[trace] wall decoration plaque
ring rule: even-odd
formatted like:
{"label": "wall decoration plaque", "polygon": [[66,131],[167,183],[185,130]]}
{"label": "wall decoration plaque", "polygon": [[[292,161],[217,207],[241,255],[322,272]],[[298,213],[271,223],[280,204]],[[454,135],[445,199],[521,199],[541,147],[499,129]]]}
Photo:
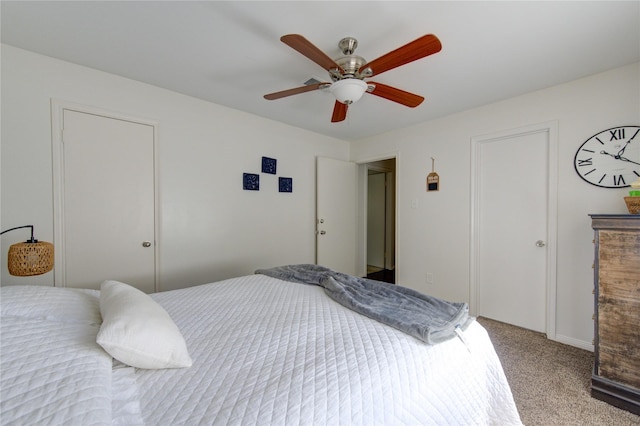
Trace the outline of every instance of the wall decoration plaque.
{"label": "wall decoration plaque", "polygon": [[292,178],[286,177],[279,177],[279,192],[292,192]]}
{"label": "wall decoration plaque", "polygon": [[259,189],[259,175],[257,174],[247,173],[243,173],[243,189],[245,190],[249,190],[258,191]]}
{"label": "wall decoration plaque", "polygon": [[277,160],[273,158],[266,157],[262,157],[262,172],[265,173],[272,174],[276,174],[277,166]]}
{"label": "wall decoration plaque", "polygon": [[439,191],[439,176],[434,170],[434,166],[435,160],[432,156],[431,158],[432,162],[432,172],[427,175],[426,183],[426,187],[427,191]]}

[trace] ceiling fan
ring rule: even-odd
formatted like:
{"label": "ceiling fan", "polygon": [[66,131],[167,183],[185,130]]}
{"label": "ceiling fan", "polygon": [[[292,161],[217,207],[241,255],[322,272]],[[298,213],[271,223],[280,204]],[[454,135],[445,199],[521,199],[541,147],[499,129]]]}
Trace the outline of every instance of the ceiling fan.
{"label": "ceiling fan", "polygon": [[289,96],[321,89],[328,89],[336,98],[331,122],[339,122],[345,120],[348,106],[358,101],[365,92],[387,99],[412,108],[422,104],[424,97],[380,83],[370,81],[364,82],[364,78],[369,78],[389,70],[439,52],[442,46],[438,38],[432,34],[425,35],[370,62],[353,53],[358,44],[356,39],[351,37],[342,38],[338,45],[345,56],[336,59],[332,59],[300,34],[290,34],[282,36],[280,40],[329,72],[329,76],[332,82],[317,82],[294,88],[264,95],[266,100],[274,100]]}

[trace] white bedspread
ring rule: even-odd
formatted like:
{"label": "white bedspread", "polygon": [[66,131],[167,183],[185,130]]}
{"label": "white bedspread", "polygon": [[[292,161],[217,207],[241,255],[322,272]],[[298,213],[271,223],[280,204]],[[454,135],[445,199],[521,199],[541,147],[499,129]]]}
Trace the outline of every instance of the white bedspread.
{"label": "white bedspread", "polygon": [[458,338],[431,347],[397,330],[350,311],[328,298],[320,287],[282,281],[257,274],[184,290],[154,294],[153,298],[165,307],[185,336],[194,364],[188,369],[156,371],[136,370],[144,420],[148,425],[237,424],[287,425],[291,424],[408,425],[517,425],[520,420],[501,366],[485,330],[474,322],[465,333],[469,349]]}
{"label": "white bedspread", "polygon": [[77,291],[42,287],[2,288],[0,364],[0,422],[4,425],[106,425],[111,423],[111,390],[112,358],[96,344],[96,336],[100,321],[97,296]]}
{"label": "white bedspread", "polygon": [[485,330],[474,321],[465,332],[466,345],[458,338],[430,346],[402,332],[355,313],[328,298],[321,287],[282,281],[262,275],[252,275],[206,285],[151,295],[166,309],[184,335],[194,365],[190,368],[157,370],[134,369],[115,362],[95,341],[100,321],[98,292],[38,287],[2,288],[1,334],[0,423],[4,425],[107,425],[111,424],[188,425],[521,425],[519,417],[501,366]]}

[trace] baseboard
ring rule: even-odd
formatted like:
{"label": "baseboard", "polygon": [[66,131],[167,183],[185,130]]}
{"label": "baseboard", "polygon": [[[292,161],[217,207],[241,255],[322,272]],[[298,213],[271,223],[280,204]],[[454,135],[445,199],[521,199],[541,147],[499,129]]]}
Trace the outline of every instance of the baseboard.
{"label": "baseboard", "polygon": [[580,340],[570,337],[556,334],[554,341],[583,349],[592,352],[594,351],[594,345],[590,342]]}
{"label": "baseboard", "polygon": [[599,376],[592,375],[591,388],[591,395],[595,398],[606,402],[617,407],[631,412],[640,416],[640,392],[634,388],[628,387]]}

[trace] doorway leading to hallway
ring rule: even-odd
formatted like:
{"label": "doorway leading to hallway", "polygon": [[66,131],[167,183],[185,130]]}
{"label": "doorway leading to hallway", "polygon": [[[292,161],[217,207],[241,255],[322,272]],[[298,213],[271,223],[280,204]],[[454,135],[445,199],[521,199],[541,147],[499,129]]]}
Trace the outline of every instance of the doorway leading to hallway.
{"label": "doorway leading to hallway", "polygon": [[[377,159],[372,159],[358,163],[322,157],[317,157],[316,168],[316,263],[344,273],[392,283],[397,282],[396,260],[397,256],[396,231],[396,197],[397,175],[396,156]],[[371,186],[368,180],[370,170],[372,175],[381,174],[379,178],[374,177]],[[374,195],[368,195],[369,187],[377,189]],[[372,242],[374,247],[369,255],[368,242]],[[367,205],[370,198],[375,200],[371,208]],[[385,184],[377,184],[383,175]],[[368,211],[372,211],[370,219]]]}
{"label": "doorway leading to hallway", "polygon": [[366,261],[368,278],[390,283],[395,283],[395,185],[396,158],[392,158],[364,164],[367,170],[366,211]]}

